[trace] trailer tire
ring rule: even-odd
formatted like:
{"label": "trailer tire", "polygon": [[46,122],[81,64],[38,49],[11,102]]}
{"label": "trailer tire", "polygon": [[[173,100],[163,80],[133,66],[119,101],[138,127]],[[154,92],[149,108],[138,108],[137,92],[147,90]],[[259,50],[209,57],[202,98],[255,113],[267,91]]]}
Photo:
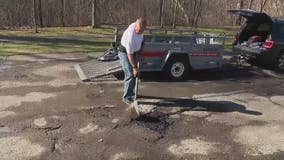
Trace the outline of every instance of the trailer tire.
{"label": "trailer tire", "polygon": [[166,75],[167,75],[170,80],[175,81],[181,81],[186,79],[188,75],[189,68],[189,64],[186,58],[180,57],[172,57],[168,62],[164,70]]}
{"label": "trailer tire", "polygon": [[275,66],[278,71],[283,72],[284,70],[284,53],[283,53],[277,58],[276,65]]}

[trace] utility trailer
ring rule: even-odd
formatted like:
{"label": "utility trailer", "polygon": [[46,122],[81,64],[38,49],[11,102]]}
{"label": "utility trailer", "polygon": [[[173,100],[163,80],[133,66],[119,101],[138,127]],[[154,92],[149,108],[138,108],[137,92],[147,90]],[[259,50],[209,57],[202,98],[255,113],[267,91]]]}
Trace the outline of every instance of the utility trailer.
{"label": "utility trailer", "polygon": [[[144,38],[144,44],[141,52],[139,55],[139,72],[150,72],[155,71],[164,72],[172,80],[179,81],[185,79],[189,70],[197,70],[221,68],[223,64],[223,57],[224,45],[226,37],[225,35],[216,36],[214,35],[198,32],[194,30],[172,30],[150,29],[145,31]],[[106,53],[103,57],[98,58],[103,61],[96,60],[76,65],[75,67],[82,81],[91,80],[122,71],[120,67],[119,61],[117,58],[117,49],[122,33],[117,28],[116,31],[113,47],[110,52]]]}

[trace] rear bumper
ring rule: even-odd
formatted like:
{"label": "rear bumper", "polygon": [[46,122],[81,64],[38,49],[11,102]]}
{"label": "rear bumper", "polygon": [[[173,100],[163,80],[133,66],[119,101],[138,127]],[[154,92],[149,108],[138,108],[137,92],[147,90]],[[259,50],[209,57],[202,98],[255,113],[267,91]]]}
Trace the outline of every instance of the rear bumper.
{"label": "rear bumper", "polygon": [[264,48],[252,48],[245,46],[236,45],[234,46],[233,47],[233,51],[235,54],[239,54],[243,56],[248,59],[255,59],[270,63],[273,62],[274,58],[273,53],[271,50],[268,50]]}

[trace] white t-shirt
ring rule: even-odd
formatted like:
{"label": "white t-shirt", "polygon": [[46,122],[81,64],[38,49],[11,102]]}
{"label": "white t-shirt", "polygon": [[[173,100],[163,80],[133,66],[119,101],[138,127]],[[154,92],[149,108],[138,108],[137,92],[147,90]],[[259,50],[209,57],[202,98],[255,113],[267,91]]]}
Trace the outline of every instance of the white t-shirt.
{"label": "white t-shirt", "polygon": [[135,52],[139,51],[141,49],[141,45],[143,40],[143,34],[137,34],[134,29],[135,29],[135,23],[131,23],[133,24],[129,25],[127,29],[125,30],[121,39],[121,44],[125,47],[128,54],[133,54]]}

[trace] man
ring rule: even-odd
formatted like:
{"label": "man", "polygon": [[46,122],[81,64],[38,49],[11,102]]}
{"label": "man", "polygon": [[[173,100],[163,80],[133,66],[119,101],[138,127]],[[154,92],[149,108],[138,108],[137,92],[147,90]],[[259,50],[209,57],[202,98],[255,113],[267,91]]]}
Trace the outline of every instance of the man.
{"label": "man", "polygon": [[134,23],[130,24],[126,30],[125,30],[121,39],[121,43],[119,49],[118,55],[123,69],[125,78],[124,79],[124,93],[122,98],[123,102],[124,102],[129,105],[133,102],[134,98],[135,78],[138,77],[138,68],[137,64],[136,55],[141,49],[143,38],[143,33],[146,27],[146,21],[142,18],[138,18]]}

